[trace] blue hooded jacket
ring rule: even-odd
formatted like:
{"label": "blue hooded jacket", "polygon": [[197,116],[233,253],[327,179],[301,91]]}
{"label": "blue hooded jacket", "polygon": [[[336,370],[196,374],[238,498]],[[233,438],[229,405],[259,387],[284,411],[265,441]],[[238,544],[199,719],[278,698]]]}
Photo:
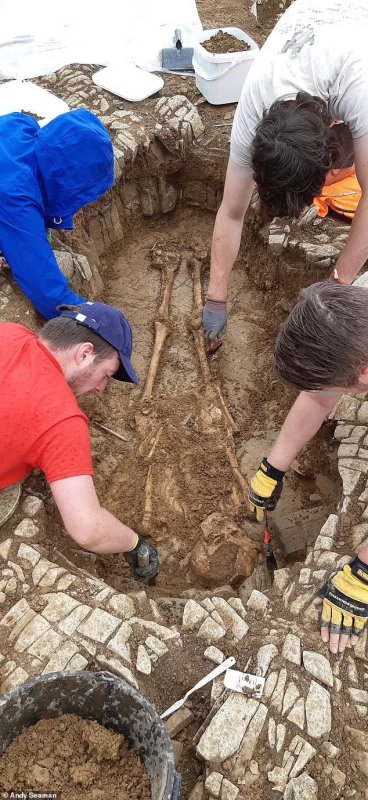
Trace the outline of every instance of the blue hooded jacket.
{"label": "blue hooded jacket", "polygon": [[73,215],[82,207],[97,200],[114,184],[114,163],[112,143],[102,123],[90,111],[79,109],[59,116],[42,128],[33,118],[21,113],[13,113],[0,117],[0,249],[10,268],[14,279],[39,312],[47,319],[58,316],[57,306],[63,304],[79,304],[86,301],[71,290],[65,277],[60,270],[47,237],[47,228],[72,229]]}

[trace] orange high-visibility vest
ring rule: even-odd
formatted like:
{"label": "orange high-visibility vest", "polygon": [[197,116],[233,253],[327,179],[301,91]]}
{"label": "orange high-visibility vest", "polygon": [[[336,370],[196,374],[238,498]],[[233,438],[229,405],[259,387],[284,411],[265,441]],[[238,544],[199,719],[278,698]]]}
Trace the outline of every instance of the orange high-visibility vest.
{"label": "orange high-visibility vest", "polygon": [[314,204],[318,209],[318,216],[325,217],[328,213],[329,208],[340,214],[352,219],[357,209],[361,196],[361,189],[357,179],[356,173],[346,178],[333,184],[324,187],[320,196],[314,199]]}

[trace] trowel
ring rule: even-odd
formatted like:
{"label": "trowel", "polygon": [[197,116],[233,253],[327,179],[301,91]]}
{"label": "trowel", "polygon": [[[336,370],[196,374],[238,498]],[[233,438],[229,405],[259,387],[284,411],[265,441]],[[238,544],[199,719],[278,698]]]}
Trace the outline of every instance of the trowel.
{"label": "trowel", "polygon": [[231,667],[235,664],[235,657],[230,657],[223,662],[204,677],[178,701],[171,706],[161,715],[161,719],[164,719],[169,716],[182,707],[191,694],[204,686],[212,680]]}
{"label": "trowel", "polygon": [[170,72],[175,71],[189,70],[192,69],[192,62],[194,50],[193,48],[184,48],[182,44],[181,33],[181,29],[176,29],[174,36],[174,48],[164,48],[161,52],[161,63],[162,69]]}

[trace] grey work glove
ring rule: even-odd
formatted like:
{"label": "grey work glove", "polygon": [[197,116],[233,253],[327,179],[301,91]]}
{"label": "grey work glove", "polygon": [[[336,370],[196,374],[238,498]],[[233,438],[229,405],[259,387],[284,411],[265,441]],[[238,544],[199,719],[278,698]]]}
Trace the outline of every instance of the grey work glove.
{"label": "grey work glove", "polygon": [[218,301],[207,298],[203,311],[202,321],[204,332],[210,343],[215,342],[219,342],[223,337],[226,331],[227,323],[227,308],[226,301]]}
{"label": "grey work glove", "polygon": [[159,559],[157,549],[152,545],[141,535],[137,533],[138,537],[138,543],[133,549],[122,554],[136,577],[143,579],[150,579],[155,577],[159,571]]}

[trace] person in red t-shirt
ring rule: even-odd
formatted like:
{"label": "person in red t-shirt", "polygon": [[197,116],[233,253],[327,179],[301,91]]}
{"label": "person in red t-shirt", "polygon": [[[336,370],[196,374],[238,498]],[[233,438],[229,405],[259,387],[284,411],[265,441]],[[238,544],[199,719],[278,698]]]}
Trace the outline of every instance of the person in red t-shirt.
{"label": "person in red t-shirt", "polygon": [[[115,308],[101,303],[87,302],[77,306],[60,306],[60,316],[47,322],[38,336],[20,324],[0,322],[0,490],[23,479],[36,467],[44,472],[67,532],[82,547],[95,553],[122,553],[137,577],[154,577],[159,571],[158,551],[140,535],[126,526],[100,505],[94,486],[87,417],[80,410],[76,398],[94,392],[103,393],[111,377],[124,382],[138,383],[131,361],[132,343],[131,329],[124,315]],[[143,567],[141,557],[147,546],[149,553],[149,564]]]}

